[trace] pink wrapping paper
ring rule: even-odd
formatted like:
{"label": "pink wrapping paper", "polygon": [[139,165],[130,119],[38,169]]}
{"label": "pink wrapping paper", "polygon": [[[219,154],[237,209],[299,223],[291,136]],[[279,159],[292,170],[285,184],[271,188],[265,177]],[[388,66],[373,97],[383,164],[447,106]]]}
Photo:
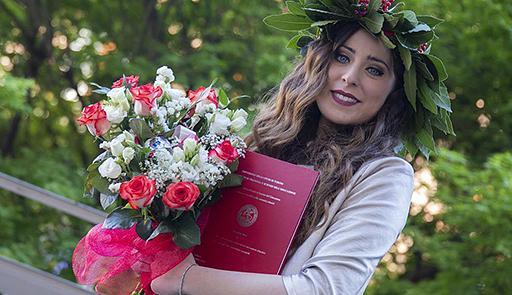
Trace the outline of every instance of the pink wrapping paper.
{"label": "pink wrapping paper", "polygon": [[[151,281],[169,271],[181,262],[192,252],[193,248],[184,250],[175,245],[172,241],[172,233],[160,234],[155,238],[147,242],[138,237],[134,226],[128,229],[103,229],[101,223],[91,229],[85,237],[80,240],[74,251],[72,261],[72,267],[78,283],[85,285],[96,285],[96,293],[102,294],[128,295],[138,287],[143,289],[146,295],[155,294],[150,287]],[[208,210],[203,210],[198,220],[198,224],[202,233],[209,214]]]}

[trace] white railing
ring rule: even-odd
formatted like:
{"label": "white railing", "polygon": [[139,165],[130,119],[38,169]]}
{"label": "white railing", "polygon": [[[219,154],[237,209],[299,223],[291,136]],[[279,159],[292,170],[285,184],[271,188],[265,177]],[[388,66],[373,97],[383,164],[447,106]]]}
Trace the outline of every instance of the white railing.
{"label": "white railing", "polygon": [[[31,294],[44,295],[78,295],[93,294],[90,288],[79,285],[52,274],[40,270],[7,258],[0,256],[0,294],[5,295]],[[51,192],[3,173],[0,172],[0,188],[7,190],[21,196],[41,203],[45,205],[94,224],[103,222],[106,216],[106,213],[78,202],[74,201]]]}

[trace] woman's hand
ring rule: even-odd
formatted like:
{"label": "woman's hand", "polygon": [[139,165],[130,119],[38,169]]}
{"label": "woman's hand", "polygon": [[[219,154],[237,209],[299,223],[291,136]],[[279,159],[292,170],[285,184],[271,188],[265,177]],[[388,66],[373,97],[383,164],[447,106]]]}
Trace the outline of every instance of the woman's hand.
{"label": "woman's hand", "polygon": [[151,288],[156,294],[163,295],[170,295],[179,294],[179,290],[182,276],[187,267],[192,264],[196,263],[194,258],[192,254],[189,254],[182,262],[166,273],[159,277],[158,277],[151,282]]}

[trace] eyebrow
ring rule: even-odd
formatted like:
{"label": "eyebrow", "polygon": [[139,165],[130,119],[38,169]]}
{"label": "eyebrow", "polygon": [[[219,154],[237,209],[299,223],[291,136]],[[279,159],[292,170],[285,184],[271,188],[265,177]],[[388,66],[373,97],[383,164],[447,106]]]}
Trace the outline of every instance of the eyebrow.
{"label": "eyebrow", "polygon": [[[382,63],[388,70],[389,71],[391,71],[390,68],[387,63],[380,59],[376,57],[369,55],[368,58],[368,60],[372,60],[376,62]],[[357,52],[352,48],[348,46],[344,45],[339,46],[342,47],[348,50],[354,54]]]}

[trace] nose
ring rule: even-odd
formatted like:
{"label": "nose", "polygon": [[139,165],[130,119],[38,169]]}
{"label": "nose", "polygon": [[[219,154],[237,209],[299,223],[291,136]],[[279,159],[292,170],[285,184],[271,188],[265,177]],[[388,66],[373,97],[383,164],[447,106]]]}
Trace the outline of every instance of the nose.
{"label": "nose", "polygon": [[359,83],[359,79],[357,70],[355,66],[350,66],[352,67],[347,67],[341,77],[342,81],[346,83],[348,87],[349,86],[357,86]]}

